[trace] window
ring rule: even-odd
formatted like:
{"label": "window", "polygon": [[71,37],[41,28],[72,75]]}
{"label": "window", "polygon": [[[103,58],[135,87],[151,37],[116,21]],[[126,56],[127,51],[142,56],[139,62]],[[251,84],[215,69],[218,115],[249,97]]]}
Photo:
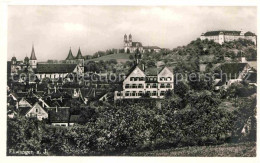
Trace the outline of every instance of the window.
{"label": "window", "polygon": [[139,83],[138,88],[143,88],[143,86],[144,85],[140,84]]}
{"label": "window", "polygon": [[150,88],[150,84],[148,84],[147,83],[146,88]]}
{"label": "window", "polygon": [[147,93],[150,97],[151,93],[150,90],[149,92],[148,90]]}
{"label": "window", "polygon": [[166,91],[161,91],[160,94],[160,96],[164,96],[165,92]]}
{"label": "window", "polygon": [[135,76],[134,81],[138,81],[138,77],[136,77]]}
{"label": "window", "polygon": [[156,81],[157,81],[157,77],[154,77],[153,80]]}
{"label": "window", "polygon": [[169,77],[168,76],[167,81],[171,81],[172,79],[173,78]]}
{"label": "window", "polygon": [[131,95],[130,94],[128,90],[125,94],[127,96]]}
{"label": "window", "polygon": [[144,77],[140,77],[139,80],[140,81],[144,81]]}
{"label": "window", "polygon": [[164,77],[160,77],[160,81],[164,81],[165,78]]}
{"label": "window", "polygon": [[36,113],[38,113],[38,109],[36,107]]}
{"label": "window", "polygon": [[125,88],[130,88],[130,86],[131,85],[127,84],[126,83]]}
{"label": "window", "polygon": [[119,92],[118,91],[117,96],[121,96],[121,93]]}
{"label": "window", "polygon": [[154,83],[152,86],[152,88],[157,88],[157,84]]}
{"label": "window", "polygon": [[130,81],[134,81],[134,77],[130,77]]}
{"label": "window", "polygon": [[157,92],[155,91],[153,91],[152,96],[157,96]]}
{"label": "window", "polygon": [[161,84],[160,88],[165,88],[165,85],[163,84]]}
{"label": "window", "polygon": [[171,84],[168,83],[166,86],[166,88],[171,88]]}
{"label": "window", "polygon": [[137,88],[137,86],[138,85],[134,84],[133,83],[132,88]]}
{"label": "window", "polygon": [[132,93],[132,96],[136,96],[136,92],[134,90]]}
{"label": "window", "polygon": [[139,91],[138,96],[142,96],[143,94],[143,92],[141,91]]}

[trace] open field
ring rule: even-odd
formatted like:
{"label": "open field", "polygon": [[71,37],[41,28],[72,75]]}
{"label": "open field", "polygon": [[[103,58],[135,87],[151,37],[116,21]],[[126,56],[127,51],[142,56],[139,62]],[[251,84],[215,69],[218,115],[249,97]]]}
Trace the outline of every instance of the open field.
{"label": "open field", "polygon": [[243,142],[245,143],[240,143],[234,144],[236,143],[225,144],[213,146],[201,146],[187,147],[175,148],[160,150],[158,150],[143,152],[126,153],[123,155],[132,156],[187,156],[185,157],[190,156],[195,157],[193,156],[200,157],[256,157],[256,143],[254,142]]}
{"label": "open field", "polygon": [[129,60],[130,60],[129,57],[131,54],[123,53],[119,53],[117,54],[113,54],[104,56],[97,58],[86,60],[86,62],[93,61],[97,61],[101,60],[106,61],[112,59],[116,59],[118,63],[119,62],[125,62]]}

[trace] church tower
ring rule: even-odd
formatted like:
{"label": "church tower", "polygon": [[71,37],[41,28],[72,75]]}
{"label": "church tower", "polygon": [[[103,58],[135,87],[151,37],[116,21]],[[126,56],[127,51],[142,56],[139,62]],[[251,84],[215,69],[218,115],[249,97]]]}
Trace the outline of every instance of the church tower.
{"label": "church tower", "polygon": [[68,55],[66,59],[66,63],[74,63],[74,57],[72,53],[71,48],[70,49]]}
{"label": "church tower", "polygon": [[132,35],[130,33],[129,38],[129,46],[132,46]]}
{"label": "church tower", "polygon": [[32,49],[31,56],[29,62],[30,62],[30,66],[34,69],[35,68],[37,68],[37,60],[34,49],[34,45],[33,44]]}
{"label": "church tower", "polygon": [[79,48],[76,58],[75,58],[79,64],[80,67],[84,67],[84,57],[83,57],[81,52],[80,47]]}

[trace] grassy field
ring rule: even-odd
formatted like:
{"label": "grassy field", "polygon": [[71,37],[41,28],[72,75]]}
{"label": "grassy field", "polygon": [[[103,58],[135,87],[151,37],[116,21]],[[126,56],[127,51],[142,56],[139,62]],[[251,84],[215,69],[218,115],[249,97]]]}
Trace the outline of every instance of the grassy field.
{"label": "grassy field", "polygon": [[178,156],[207,157],[256,157],[256,143],[254,142],[247,142],[243,143],[231,144],[227,144],[212,146],[201,146],[187,147],[175,148],[160,150],[158,150],[143,152],[126,153],[123,155],[130,156]]}
{"label": "grassy field", "polygon": [[119,54],[114,54],[103,56],[101,57],[88,60],[86,60],[86,62],[93,61],[97,61],[101,60],[106,61],[112,59],[116,59],[118,63],[119,62],[125,62],[129,60],[130,60],[129,57],[131,54],[121,53],[117,53]]}

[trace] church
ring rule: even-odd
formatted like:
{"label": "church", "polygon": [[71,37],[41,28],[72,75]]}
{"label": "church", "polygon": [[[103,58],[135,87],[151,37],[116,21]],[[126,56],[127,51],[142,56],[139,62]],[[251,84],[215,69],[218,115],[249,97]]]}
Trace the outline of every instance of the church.
{"label": "church", "polygon": [[127,53],[134,53],[138,48],[141,53],[147,52],[151,52],[155,51],[156,52],[160,52],[161,48],[157,46],[143,46],[141,42],[133,42],[132,40],[132,36],[130,33],[128,39],[127,40],[127,36],[125,33],[124,38],[124,52]]}
{"label": "church", "polygon": [[80,48],[79,49],[76,57],[72,56],[71,48],[65,61],[65,63],[59,63],[37,62],[36,54],[33,46],[32,45],[32,49],[30,59],[26,56],[24,60],[25,61],[17,61],[16,57],[12,57],[11,62],[9,62],[8,67],[11,76],[14,75],[18,75],[22,73],[28,73],[35,74],[37,78],[41,81],[42,79],[47,78],[54,79],[65,78],[70,74],[75,74],[82,75],[84,72],[84,58],[82,55]]}

